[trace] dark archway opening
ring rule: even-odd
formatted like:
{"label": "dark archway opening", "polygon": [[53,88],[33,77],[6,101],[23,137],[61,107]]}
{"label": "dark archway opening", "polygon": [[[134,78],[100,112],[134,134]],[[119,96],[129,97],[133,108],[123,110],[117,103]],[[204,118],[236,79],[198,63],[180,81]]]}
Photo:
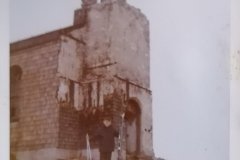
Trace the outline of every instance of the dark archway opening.
{"label": "dark archway opening", "polygon": [[126,129],[127,136],[126,139],[126,151],[128,156],[136,156],[140,154],[141,150],[141,110],[139,101],[135,98],[131,98],[127,101],[127,105],[125,113]]}

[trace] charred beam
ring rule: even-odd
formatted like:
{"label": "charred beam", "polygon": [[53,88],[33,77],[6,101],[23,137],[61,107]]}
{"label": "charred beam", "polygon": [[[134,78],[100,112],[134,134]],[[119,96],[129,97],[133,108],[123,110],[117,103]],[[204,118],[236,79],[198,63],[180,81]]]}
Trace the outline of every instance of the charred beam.
{"label": "charred beam", "polygon": [[117,62],[112,62],[114,63],[110,63],[96,66],[92,67],[85,68],[88,70],[97,69],[98,68],[102,68],[110,66],[117,64]]}
{"label": "charred beam", "polygon": [[82,40],[76,38],[70,34],[64,34],[65,36],[71,38],[71,39],[76,41],[77,42],[81,44],[86,45],[86,43]]}
{"label": "charred beam", "polygon": [[152,94],[152,91],[149,89],[138,84],[134,82],[129,81],[128,79],[123,79],[125,78],[120,77],[117,75],[113,76],[116,77],[116,78],[125,82],[127,82],[131,85],[135,86],[146,91],[150,94]]}

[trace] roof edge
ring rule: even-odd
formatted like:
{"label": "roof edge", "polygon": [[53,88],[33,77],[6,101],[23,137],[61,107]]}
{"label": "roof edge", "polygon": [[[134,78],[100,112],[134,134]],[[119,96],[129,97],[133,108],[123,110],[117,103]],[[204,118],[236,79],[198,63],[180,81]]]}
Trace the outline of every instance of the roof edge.
{"label": "roof edge", "polygon": [[52,41],[57,39],[62,35],[79,28],[81,28],[82,25],[73,25],[68,27],[59,29],[54,31],[49,32],[36,36],[25,39],[11,43],[10,44],[10,53],[16,51],[24,49],[38,45]]}

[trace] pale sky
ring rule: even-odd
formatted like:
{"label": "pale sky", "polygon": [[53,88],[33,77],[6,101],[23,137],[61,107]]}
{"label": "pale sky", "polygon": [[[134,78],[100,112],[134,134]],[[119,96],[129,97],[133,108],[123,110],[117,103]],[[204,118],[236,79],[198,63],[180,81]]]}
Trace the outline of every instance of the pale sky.
{"label": "pale sky", "polygon": [[[229,150],[229,72],[228,52],[229,48],[230,0],[127,0],[136,7],[140,8],[150,21],[151,51],[151,89],[153,92],[154,146],[155,154],[168,160],[228,160]],[[73,11],[80,6],[80,0],[10,0],[10,40],[13,41],[24,39],[33,36],[71,25],[73,21]]]}

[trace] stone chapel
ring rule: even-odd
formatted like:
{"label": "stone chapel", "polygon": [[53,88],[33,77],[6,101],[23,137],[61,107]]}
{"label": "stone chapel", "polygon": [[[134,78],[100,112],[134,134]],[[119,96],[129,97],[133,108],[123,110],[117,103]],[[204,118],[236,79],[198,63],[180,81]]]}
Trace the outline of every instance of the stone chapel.
{"label": "stone chapel", "polygon": [[[110,110],[113,116],[113,124],[116,129],[122,127],[121,138],[122,149],[121,153],[124,160],[138,159],[145,160],[150,160],[154,158],[152,138],[152,97],[150,87],[150,57],[149,34],[149,22],[144,14],[138,9],[130,5],[124,0],[103,0],[99,2],[95,0],[82,0],[82,7],[74,12],[74,22],[71,26],[16,42],[10,44],[10,121],[11,155],[12,159],[23,160],[79,160],[86,159],[87,154],[86,141],[86,134],[90,131],[94,131],[95,126],[101,119],[101,111]],[[96,160],[100,159],[96,142],[90,142],[92,158]],[[118,159],[117,148],[113,154],[112,159]],[[124,123],[120,123],[125,112]]]}

